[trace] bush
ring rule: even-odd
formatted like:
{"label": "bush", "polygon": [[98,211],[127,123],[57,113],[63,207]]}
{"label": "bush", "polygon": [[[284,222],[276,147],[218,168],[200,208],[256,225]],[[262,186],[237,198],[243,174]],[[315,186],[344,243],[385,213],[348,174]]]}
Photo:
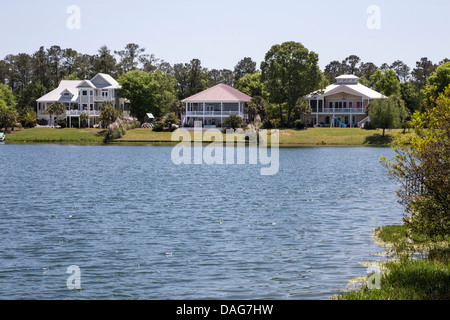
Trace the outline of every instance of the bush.
{"label": "bush", "polygon": [[158,132],[162,132],[164,129],[162,122],[158,121],[155,124],[155,126],[153,130],[153,131]]}
{"label": "bush", "polygon": [[48,124],[48,120],[44,119],[38,119],[37,124],[41,126],[47,126]]}
{"label": "bush", "polygon": [[294,124],[295,124],[295,128],[299,130],[306,130],[307,128],[307,127],[304,123],[303,124],[299,118],[298,120],[296,120]]}
{"label": "bush", "polygon": [[67,127],[67,123],[66,120],[60,120],[62,121],[58,121],[57,124],[59,126],[62,128],[66,128]]}

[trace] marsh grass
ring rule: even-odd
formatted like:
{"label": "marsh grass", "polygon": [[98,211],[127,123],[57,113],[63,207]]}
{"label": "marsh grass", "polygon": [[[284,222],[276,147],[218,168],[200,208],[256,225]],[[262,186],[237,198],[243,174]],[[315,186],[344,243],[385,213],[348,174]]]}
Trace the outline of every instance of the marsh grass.
{"label": "marsh grass", "polygon": [[342,300],[450,300],[450,242],[448,238],[431,239],[422,235],[413,235],[405,225],[396,225],[376,228],[374,236],[377,242],[390,249],[389,259],[381,265],[385,271],[381,274],[380,289],[369,289],[366,284],[355,290],[341,293],[334,298]]}

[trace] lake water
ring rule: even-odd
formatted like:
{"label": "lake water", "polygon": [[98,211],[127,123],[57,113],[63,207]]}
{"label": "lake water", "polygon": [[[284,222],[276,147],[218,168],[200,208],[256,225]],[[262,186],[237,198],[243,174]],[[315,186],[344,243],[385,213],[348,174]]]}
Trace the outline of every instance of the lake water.
{"label": "lake water", "polygon": [[[384,250],[371,241],[372,229],[383,225],[401,223],[402,211],[395,194],[396,183],[386,176],[386,170],[379,162],[379,155],[393,156],[389,148],[280,148],[280,167],[277,176],[261,176],[259,165],[174,165],[171,159],[172,146],[71,146],[49,145],[0,145],[0,299],[329,299],[334,293],[344,289],[351,278],[366,275],[367,268],[360,263],[379,259],[375,254]],[[69,290],[67,268],[73,265],[79,266],[81,290]]]}

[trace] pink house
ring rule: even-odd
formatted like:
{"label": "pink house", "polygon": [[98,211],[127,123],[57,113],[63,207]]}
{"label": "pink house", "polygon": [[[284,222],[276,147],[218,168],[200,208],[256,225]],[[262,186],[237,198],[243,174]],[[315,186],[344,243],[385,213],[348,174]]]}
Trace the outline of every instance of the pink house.
{"label": "pink house", "polygon": [[193,126],[195,121],[202,121],[203,126],[214,127],[222,124],[224,120],[232,114],[238,114],[243,120],[247,120],[246,109],[246,105],[252,98],[249,96],[234,88],[225,84],[219,84],[206,90],[196,94],[181,101],[185,104],[185,112],[182,118],[182,124],[185,126]]}

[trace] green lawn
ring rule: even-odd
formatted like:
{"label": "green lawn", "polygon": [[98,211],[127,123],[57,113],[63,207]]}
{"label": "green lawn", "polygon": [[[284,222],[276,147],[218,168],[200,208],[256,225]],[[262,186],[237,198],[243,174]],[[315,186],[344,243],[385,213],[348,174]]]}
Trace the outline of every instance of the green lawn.
{"label": "green lawn", "polygon": [[[402,130],[388,130],[385,137],[381,137],[381,130],[365,130],[354,128],[311,128],[307,130],[300,130],[288,129],[279,131],[279,136],[280,146],[286,147],[307,146],[385,146],[389,145],[395,134]],[[34,128],[32,129],[18,129],[14,132],[6,135],[6,143],[56,143],[79,144],[104,144],[104,130],[91,128],[85,129],[67,128],[63,129],[45,128]],[[138,129],[127,130],[126,134],[119,139],[112,141],[115,143],[178,143],[171,140],[172,132],[155,132],[149,129],[138,128]],[[190,131],[193,142],[194,132]],[[272,138],[269,135],[269,144]]]}
{"label": "green lawn", "polygon": [[55,143],[78,144],[102,144],[104,140],[103,129],[91,129],[93,128],[83,129],[67,128],[63,129],[47,128],[34,128],[30,129],[15,130],[13,133],[6,134],[5,143]]}
{"label": "green lawn", "polygon": [[[386,136],[382,137],[382,130],[364,130],[356,128],[311,128],[307,130],[298,130],[288,129],[279,131],[279,140],[281,146],[360,146],[381,145],[385,146],[389,145],[392,140],[394,135],[403,130],[394,130],[386,131]],[[145,143],[146,142],[171,142],[172,132],[154,132],[148,129],[135,129],[127,131],[124,136],[114,141],[119,142],[126,142],[130,143],[137,142]],[[191,135],[193,138],[193,133],[191,130]]]}

